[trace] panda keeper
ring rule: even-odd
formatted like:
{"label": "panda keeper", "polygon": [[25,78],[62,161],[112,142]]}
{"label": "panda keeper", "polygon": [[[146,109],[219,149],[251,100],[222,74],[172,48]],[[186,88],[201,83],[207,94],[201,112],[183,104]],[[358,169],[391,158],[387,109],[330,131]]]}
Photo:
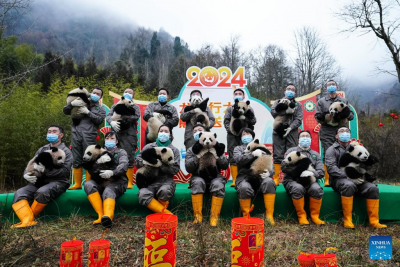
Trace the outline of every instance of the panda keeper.
{"label": "panda keeper", "polygon": [[[228,168],[228,160],[224,153],[217,160],[217,168],[219,172],[218,176],[211,180],[210,184],[208,186],[204,179],[198,175],[199,162],[197,155],[196,156],[192,150],[192,146],[186,151],[185,163],[185,167],[188,172],[192,174],[190,181],[190,187],[192,199],[192,203],[195,219],[193,224],[202,223],[202,218],[203,196],[206,191],[206,188],[210,188],[208,190],[212,196],[212,202],[210,220],[211,226],[216,226],[218,221],[219,215],[222,205],[223,199],[225,195],[225,186],[227,181],[225,177],[220,174],[220,171]],[[202,124],[198,124],[193,129],[193,138],[195,142],[199,141],[199,137],[200,133],[209,132]]]}
{"label": "panda keeper", "polygon": [[[303,115],[303,109],[301,103],[295,101],[296,108],[292,109],[288,109],[279,113],[275,109],[279,101],[275,101],[271,108],[271,114],[275,119],[278,115],[282,116],[286,116],[289,123],[289,127],[287,128],[285,133],[282,137],[278,135],[274,130],[273,133],[273,154],[275,173],[273,178],[276,184],[279,185],[279,179],[281,168],[281,163],[284,158],[285,152],[290,148],[297,146],[298,136],[298,129],[302,123]],[[288,84],[284,92],[285,96],[284,99],[294,100],[296,93],[296,88],[294,84]]]}
{"label": "panda keeper", "polygon": [[[349,106],[348,100],[337,95],[338,85],[334,80],[329,80],[326,84],[326,90],[328,95],[319,99],[317,103],[316,111],[314,115],[317,122],[321,124],[319,132],[319,136],[322,146],[324,154],[325,181],[325,186],[329,186],[329,176],[327,171],[326,156],[327,149],[336,141],[335,137],[338,129],[342,126],[348,126],[346,125],[339,125],[329,124],[325,123],[325,115],[329,113],[329,109],[332,103],[336,102],[340,102],[344,103]],[[347,118],[349,121],[353,120],[354,116],[353,110],[351,111],[349,117]]]}
{"label": "panda keeper", "polygon": [[251,207],[251,199],[256,195],[255,192],[260,192],[263,194],[264,202],[266,210],[266,218],[270,224],[275,225],[273,217],[276,192],[276,184],[272,178],[274,170],[268,174],[265,173],[261,174],[262,181],[259,188],[253,188],[251,184],[246,180],[247,175],[248,177],[249,170],[244,167],[251,161],[254,157],[252,153],[245,153],[245,150],[248,144],[255,138],[255,132],[248,128],[243,128],[239,135],[241,139],[241,144],[235,147],[233,155],[236,162],[238,166],[239,172],[237,176],[235,189],[236,188],[238,194],[241,210],[245,218],[250,211]]}
{"label": "panda keeper", "polygon": [[[235,183],[237,178],[238,172],[238,168],[237,163],[234,156],[234,148],[241,145],[241,135],[236,136],[230,132],[230,124],[232,116],[232,105],[226,109],[224,117],[224,125],[227,132],[227,149],[229,158],[230,170],[232,177],[232,182],[231,187],[235,187]],[[233,90],[233,97],[234,102],[237,98],[240,101],[244,101],[245,97],[245,93],[244,93],[243,89],[238,88]],[[257,121],[256,116],[252,119],[245,118],[249,126],[255,125]],[[254,115],[254,110],[250,106],[250,108]]]}
{"label": "panda keeper", "polygon": [[[310,198],[310,215],[312,222],[318,225],[326,224],[325,222],[319,219],[320,210],[322,202],[322,198],[324,193],[322,188],[316,181],[306,188],[301,184],[295,181],[299,177],[294,177],[291,175],[290,168],[282,160],[281,166],[284,176],[283,184],[285,189],[291,197],[297,213],[300,226],[309,224],[306,213],[304,209],[304,197],[307,192]],[[306,156],[311,160],[313,169],[313,176],[317,179],[324,177],[324,170],[320,155],[320,154],[310,148],[311,144],[311,134],[308,130],[299,132],[298,146],[290,148],[285,154],[286,155],[294,151],[297,151]]]}
{"label": "panda keeper", "polygon": [[[35,185],[38,177],[27,174],[27,170],[24,171],[24,179],[30,183],[15,192],[12,207],[21,222],[13,225],[12,228],[22,228],[31,226],[36,224],[35,218],[39,215],[48,203],[63,193],[68,189],[72,163],[73,159],[71,151],[62,141],[64,135],[64,131],[62,127],[58,125],[51,125],[48,129],[46,138],[49,143],[38,150],[35,154],[36,156],[42,152],[48,150],[53,147],[55,147],[64,151],[66,156],[64,164],[59,168],[48,170],[40,164],[35,164],[34,167],[38,171],[43,173],[45,185],[38,188]],[[33,199],[33,202],[31,206],[29,204]]]}
{"label": "panda keeper", "polygon": [[[134,103],[133,110],[134,108],[134,115],[128,116],[127,120],[130,124],[130,127],[126,130],[122,132],[120,130],[120,123],[112,120],[112,118],[116,104],[114,104],[111,108],[106,118],[107,121],[111,126],[113,130],[116,134],[119,141],[119,146],[126,151],[129,159],[128,169],[126,174],[128,178],[128,184],[127,189],[133,189],[133,176],[134,158],[135,152],[137,148],[137,140],[138,142],[137,133],[137,122],[140,117],[140,107]],[[123,96],[127,99],[132,100],[134,97],[134,91],[128,87],[124,92]]]}
{"label": "panda keeper", "polygon": [[176,186],[173,176],[179,172],[180,168],[180,154],[178,149],[172,145],[173,136],[170,127],[166,125],[161,125],[158,131],[158,136],[157,141],[146,145],[138,155],[137,155],[135,163],[137,168],[143,167],[143,159],[141,155],[145,150],[154,147],[168,147],[172,149],[174,154],[174,163],[171,167],[164,163],[159,167],[160,171],[156,181],[149,186],[139,190],[138,195],[140,204],[147,207],[154,212],[159,213],[163,212],[168,213],[172,213],[166,209],[169,205],[169,201],[173,196],[175,192]]}
{"label": "panda keeper", "polygon": [[[153,113],[159,110],[164,110],[168,111],[172,113],[172,116],[165,116],[161,114],[158,114],[158,116],[164,116],[165,120],[164,124],[170,128],[171,130],[178,125],[179,121],[179,117],[176,109],[174,106],[167,102],[169,98],[169,92],[164,88],[160,88],[158,92],[158,102],[152,102],[148,104],[146,108],[144,113],[143,118],[147,123],[152,116],[153,118]],[[149,130],[147,126],[145,133],[146,139],[145,137],[145,143],[146,145],[152,142],[146,138]]]}
{"label": "panda keeper", "polygon": [[[180,118],[182,121],[186,122],[184,138],[184,143],[186,150],[193,146],[196,141],[194,140],[193,136],[194,132],[193,131],[193,127],[192,123],[190,123],[192,116],[196,113],[195,109],[190,111],[184,112],[184,111],[181,113]],[[210,123],[210,127],[208,128],[212,128],[215,123],[215,118],[210,108],[208,106],[206,111],[209,118]],[[202,99],[202,93],[198,90],[192,90],[190,94],[189,102],[191,102],[193,98],[198,98]]]}
{"label": "panda keeper", "polygon": [[[98,87],[95,87],[90,95],[90,109],[87,108],[85,102],[79,99],[74,100],[63,108],[64,115],[70,115],[72,108],[77,106],[81,107],[79,113],[87,115],[80,122],[78,125],[72,125],[72,144],[73,166],[73,175],[75,184],[69,190],[82,189],[82,178],[83,174],[82,161],[83,156],[86,149],[89,145],[95,145],[99,126],[104,120],[106,116],[106,110],[99,102],[103,95],[102,89]],[[86,171],[86,181],[90,181],[90,175]]]}
{"label": "panda keeper", "polygon": [[[93,225],[97,225],[101,223],[103,227],[108,228],[112,227],[112,221],[114,217],[115,203],[116,199],[124,194],[127,188],[128,181],[126,176],[126,172],[128,167],[129,161],[126,151],[118,147],[119,141],[115,132],[111,131],[105,134],[105,148],[113,157],[117,164],[116,168],[112,170],[105,170],[101,171],[100,176],[105,182],[110,179],[113,181],[105,186],[101,182],[93,180],[87,181],[84,185],[84,189],[92,206],[98,215],[98,219],[93,222]],[[103,163],[101,157],[96,162],[100,164]]]}
{"label": "panda keeper", "polygon": [[361,178],[354,181],[350,179],[348,179],[344,171],[339,168],[339,161],[341,156],[344,155],[349,146],[350,136],[350,128],[345,127],[338,128],[335,136],[336,140],[331,147],[328,148],[326,152],[326,162],[327,170],[330,176],[330,184],[333,190],[337,192],[341,195],[341,199],[344,218],[344,227],[347,228],[353,229],[354,227],[352,220],[353,200],[354,196],[358,196],[366,198],[366,203],[370,226],[374,228],[386,228],[387,226],[379,223],[379,190],[376,184],[365,181]]}

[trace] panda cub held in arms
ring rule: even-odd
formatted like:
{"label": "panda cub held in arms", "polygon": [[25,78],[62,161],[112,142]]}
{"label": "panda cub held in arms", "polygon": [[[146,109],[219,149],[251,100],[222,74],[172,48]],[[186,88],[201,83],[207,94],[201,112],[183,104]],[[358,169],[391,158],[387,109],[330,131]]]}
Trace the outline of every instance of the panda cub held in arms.
{"label": "panda cub held in arms", "polygon": [[164,124],[166,120],[165,116],[167,116],[172,117],[172,113],[170,111],[166,110],[158,110],[153,113],[153,116],[149,119],[147,123],[149,132],[148,132],[146,137],[149,141],[154,142],[155,142],[158,136],[158,133],[160,126]]}
{"label": "panda cub held in arms", "polygon": [[64,151],[55,147],[52,147],[48,150],[44,151],[40,153],[29,161],[26,169],[28,175],[35,176],[38,178],[35,184],[35,186],[40,187],[44,185],[44,182],[42,178],[43,174],[34,168],[35,163],[36,164],[45,166],[45,170],[52,170],[55,168],[59,168],[64,164],[66,156]]}
{"label": "panda cub held in arms", "polygon": [[196,113],[192,116],[190,121],[193,126],[194,126],[199,123],[200,123],[207,128],[211,127],[210,126],[210,122],[209,118],[207,114],[207,109],[209,97],[203,100],[200,96],[195,95],[197,96],[192,96],[190,100],[190,105],[184,108],[184,112],[188,112],[194,110],[195,112]]}
{"label": "panda cub held in arms", "polygon": [[[106,186],[111,183],[114,179],[105,179],[101,178],[100,173],[104,170],[112,170],[117,167],[117,163],[113,157],[113,155],[99,145],[91,145],[87,147],[84,153],[82,167],[86,169],[91,175],[91,179],[95,181],[103,186]],[[103,163],[97,163],[97,160],[101,158]]]}
{"label": "panda cub held in arms", "polygon": [[[88,109],[90,108],[90,101],[89,99],[90,95],[88,91],[84,88],[83,87],[79,87],[70,91],[67,96],[67,104],[69,104],[73,101],[78,99],[83,101]],[[70,115],[74,125],[77,126],[80,122],[86,115],[82,114],[78,114],[78,110],[79,111],[81,107],[79,106],[74,106],[71,111],[71,115]]]}
{"label": "panda cub held in arms", "polygon": [[256,139],[249,143],[245,149],[245,153],[253,153],[254,157],[248,164],[245,168],[249,169],[250,173],[244,178],[254,187],[259,187],[262,179],[260,175],[264,173],[268,174],[268,176],[271,174],[273,165],[273,159],[270,151],[264,145],[260,143],[258,139]]}
{"label": "panda cub held in arms", "polygon": [[[281,99],[277,100],[278,104],[276,105],[275,110],[278,113],[285,111],[285,114],[279,115],[274,119],[273,126],[273,130],[279,135],[277,136],[283,137],[285,133],[285,131],[290,125],[290,120],[289,116],[286,115],[289,114],[293,114],[296,106],[296,102],[295,99],[290,100],[288,99]],[[291,111],[291,113],[289,112],[287,111]]]}
{"label": "panda cub held in arms", "polygon": [[339,160],[339,168],[344,171],[349,179],[354,179],[363,178],[365,181],[372,182],[377,179],[367,172],[375,163],[379,162],[378,158],[374,156],[369,154],[368,150],[363,146],[355,142],[351,142],[348,149],[347,149],[345,154],[343,154]]}
{"label": "panda cub held in arms", "polygon": [[334,126],[339,125],[343,125],[347,123],[348,123],[348,119],[347,119],[351,113],[350,109],[345,103],[341,102],[335,102],[330,105],[329,110],[329,114],[328,112],[325,116],[325,123]]}
{"label": "panda cub held in arms", "polygon": [[313,175],[315,170],[312,166],[311,160],[305,155],[298,151],[291,151],[285,158],[283,161],[287,166],[288,168],[287,174],[288,172],[295,180],[297,182],[305,187],[306,187],[317,181],[316,177]]}
{"label": "panda cub held in arms", "polygon": [[201,132],[199,135],[199,140],[193,145],[192,149],[193,153],[197,156],[199,165],[198,170],[198,175],[205,180],[207,184],[211,182],[211,180],[217,177],[220,172],[219,171],[217,165],[217,159],[224,154],[225,150],[225,145],[222,143],[218,143],[216,139],[217,136],[216,133],[206,132]]}
{"label": "panda cub held in arms", "polygon": [[238,136],[241,129],[244,128],[249,128],[254,131],[254,126],[247,123],[246,119],[250,119],[250,120],[254,118],[254,114],[250,108],[249,105],[250,105],[250,101],[246,101],[246,102],[235,99],[235,103],[232,107],[232,117],[230,123],[230,130],[232,134]]}
{"label": "panda cub held in arms", "polygon": [[136,184],[139,189],[147,187],[156,181],[159,174],[159,168],[163,163],[169,165],[173,165],[175,161],[174,160],[174,154],[172,149],[168,147],[153,147],[147,149],[142,152],[143,166],[137,170],[136,175]]}
{"label": "panda cub held in arms", "polygon": [[113,114],[111,118],[114,121],[118,121],[120,124],[120,131],[124,131],[128,129],[131,125],[132,124],[128,122],[128,116],[130,116],[135,115],[134,104],[134,102],[124,97],[121,97],[121,100],[115,105]]}

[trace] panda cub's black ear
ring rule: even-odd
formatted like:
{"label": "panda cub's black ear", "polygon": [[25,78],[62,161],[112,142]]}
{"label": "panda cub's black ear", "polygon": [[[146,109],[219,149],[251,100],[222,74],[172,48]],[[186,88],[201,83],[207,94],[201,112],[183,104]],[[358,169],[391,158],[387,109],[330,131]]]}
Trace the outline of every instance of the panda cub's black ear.
{"label": "panda cub's black ear", "polygon": [[200,138],[203,133],[204,132],[200,132],[199,137]]}
{"label": "panda cub's black ear", "polygon": [[163,154],[167,152],[167,150],[168,149],[164,148],[161,150],[161,154],[162,152]]}
{"label": "panda cub's black ear", "polygon": [[298,151],[297,150],[296,154],[299,158],[301,155],[302,154]]}
{"label": "panda cub's black ear", "polygon": [[83,87],[84,86],[79,86],[79,90],[80,88],[82,91]]}
{"label": "panda cub's black ear", "polygon": [[101,146],[97,144],[95,147],[95,149],[101,149]]}
{"label": "panda cub's black ear", "polygon": [[236,97],[235,102],[236,103],[240,102],[239,101]]}
{"label": "panda cub's black ear", "polygon": [[126,98],[123,96],[122,95],[121,100],[124,100]]}
{"label": "panda cub's black ear", "polygon": [[341,102],[340,105],[343,109],[344,105],[343,102],[342,104]]}
{"label": "panda cub's black ear", "polygon": [[53,148],[52,146],[51,151],[54,153],[58,151],[58,148],[54,147]]}
{"label": "panda cub's black ear", "polygon": [[248,99],[246,102],[247,105],[250,105],[250,101]]}
{"label": "panda cub's black ear", "polygon": [[217,134],[215,133],[214,132],[214,137],[217,138]]}
{"label": "panda cub's black ear", "polygon": [[352,145],[349,145],[349,147],[348,151],[351,152],[356,148]]}
{"label": "panda cub's black ear", "polygon": [[254,143],[259,144],[259,139],[255,139],[254,142]]}

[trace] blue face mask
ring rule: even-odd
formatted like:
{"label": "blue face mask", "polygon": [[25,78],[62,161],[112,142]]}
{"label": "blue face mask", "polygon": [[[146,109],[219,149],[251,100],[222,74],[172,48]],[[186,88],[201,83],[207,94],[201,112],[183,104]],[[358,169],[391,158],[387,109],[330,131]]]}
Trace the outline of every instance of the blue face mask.
{"label": "blue face mask", "polygon": [[311,144],[311,138],[307,137],[301,137],[300,136],[299,141],[300,146],[305,147],[309,147]]}
{"label": "blue face mask", "polygon": [[123,97],[129,100],[132,100],[133,96],[133,95],[129,93],[125,93],[124,92]]}
{"label": "blue face mask", "polygon": [[247,144],[251,142],[253,139],[251,135],[244,135],[246,136],[242,136],[241,139],[241,140],[243,144]]}
{"label": "blue face mask", "polygon": [[100,99],[101,98],[97,95],[92,93],[90,96],[91,100],[94,102],[98,102]]}
{"label": "blue face mask", "polygon": [[200,131],[196,132],[193,136],[195,141],[197,142],[199,139],[200,132],[201,133],[203,132]]}
{"label": "blue face mask", "polygon": [[294,98],[295,94],[293,91],[286,90],[285,92],[285,96],[290,99]]}
{"label": "blue face mask", "polygon": [[327,89],[328,93],[332,94],[336,92],[337,91],[337,87],[333,85],[331,85],[327,87]]}
{"label": "blue face mask", "polygon": [[158,101],[162,103],[166,102],[167,100],[167,96],[165,95],[158,95]]}
{"label": "blue face mask", "polygon": [[51,143],[56,143],[58,140],[58,135],[56,134],[47,134],[47,138],[46,136],[47,141],[49,141]]}
{"label": "blue face mask", "polygon": [[351,133],[344,132],[346,133],[340,133],[339,135],[339,139],[340,141],[345,143],[349,141],[351,137],[350,134]]}
{"label": "blue face mask", "polygon": [[113,140],[108,140],[110,141],[105,141],[105,147],[108,149],[112,149],[116,146],[116,142]]}
{"label": "blue face mask", "polygon": [[163,143],[168,141],[170,136],[170,134],[168,133],[167,133],[162,132],[158,133],[158,139],[160,142],[164,142]]}
{"label": "blue face mask", "polygon": [[240,102],[241,101],[243,100],[243,97],[241,96],[235,96],[234,98],[234,102],[237,98]]}

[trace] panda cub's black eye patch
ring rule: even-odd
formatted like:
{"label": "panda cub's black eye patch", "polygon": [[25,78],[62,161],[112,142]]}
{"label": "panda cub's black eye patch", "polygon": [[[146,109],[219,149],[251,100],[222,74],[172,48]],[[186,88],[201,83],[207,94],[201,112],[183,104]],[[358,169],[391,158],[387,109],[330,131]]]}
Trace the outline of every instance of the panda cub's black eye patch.
{"label": "panda cub's black eye patch", "polygon": [[58,160],[61,160],[63,158],[60,156],[59,155]]}
{"label": "panda cub's black eye patch", "polygon": [[358,156],[361,156],[363,154],[360,152],[359,151]]}
{"label": "panda cub's black eye patch", "polygon": [[93,154],[90,152],[87,153],[89,156]]}
{"label": "panda cub's black eye patch", "polygon": [[291,157],[290,158],[289,156],[288,161],[291,161]]}

